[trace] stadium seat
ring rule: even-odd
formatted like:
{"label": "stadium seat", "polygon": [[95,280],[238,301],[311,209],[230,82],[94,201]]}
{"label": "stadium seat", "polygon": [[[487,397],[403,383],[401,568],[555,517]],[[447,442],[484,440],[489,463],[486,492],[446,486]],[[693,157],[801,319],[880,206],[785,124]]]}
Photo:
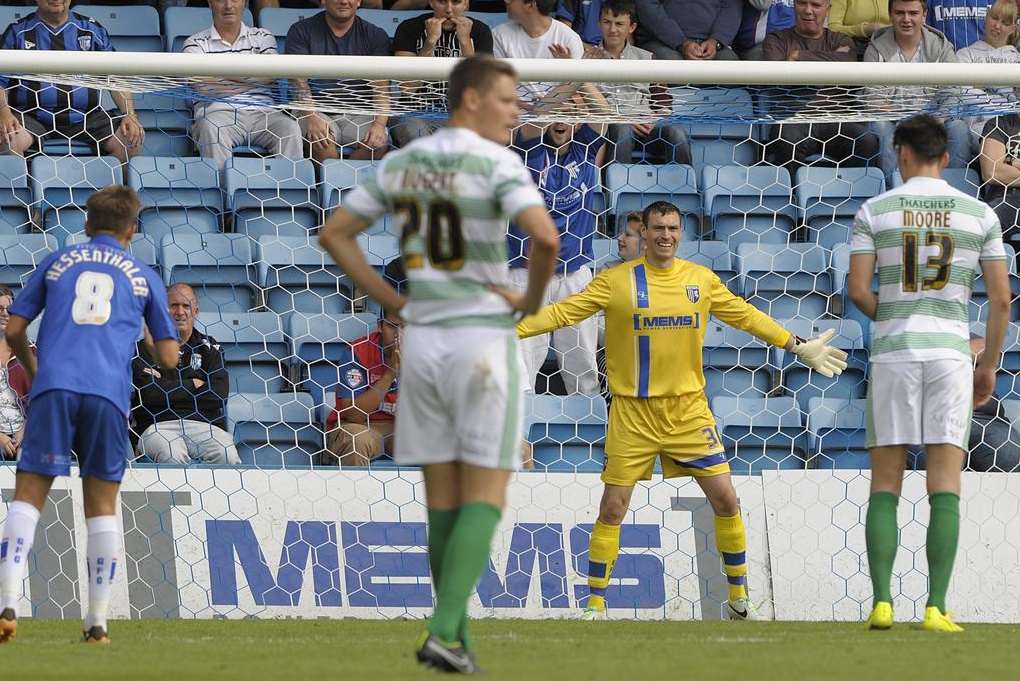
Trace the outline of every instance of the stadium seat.
{"label": "stadium seat", "polygon": [[139,121],[146,132],[142,150],[143,155],[159,157],[188,157],[195,153],[190,135],[192,120],[192,110],[190,101],[184,93],[168,91],[164,93],[142,93],[134,95],[134,104]]}
{"label": "stadium seat", "polygon": [[[149,266],[159,275],[161,269],[158,259],[158,242],[153,239],[150,235],[146,234],[136,233],[133,237],[128,250],[137,260]],[[65,243],[68,246],[85,242],[91,240],[83,231],[69,236]]]}
{"label": "stadium seat", "polygon": [[405,20],[419,16],[424,12],[417,10],[359,9],[358,16],[368,22],[382,28],[391,39],[394,37],[398,26]]}
{"label": "stadium seat", "polygon": [[121,5],[117,6],[101,5],[77,6],[74,10],[78,13],[96,20],[106,29],[117,51],[124,52],[163,52],[163,40],[161,36],[159,15],[155,8],[148,6],[139,6]]}
{"label": "stadium seat", "polygon": [[832,284],[828,269],[828,254],[823,248],[810,244],[741,244],[738,250],[742,294],[747,300],[773,317],[815,319],[822,317],[827,311],[829,297],[832,293]]}
{"label": "stadium seat", "polygon": [[30,169],[32,189],[42,220],[43,229],[54,236],[59,244],[63,244],[69,235],[84,230],[85,215],[84,208],[86,200],[96,190],[112,184],[122,184],[121,164],[115,157],[63,157],[57,158],[40,155],[32,159]]}
{"label": "stadium seat", "polygon": [[[987,321],[987,290],[980,267],[972,283],[972,290],[969,305],[969,317],[971,321]],[[1012,248],[1007,244],[1003,244],[1007,250],[1007,262],[1011,263],[1010,267],[1009,278],[1011,293],[1011,306],[1009,319],[1018,319],[1018,302],[1020,302],[1020,280],[1015,271],[1015,256],[1011,256]]]}
{"label": "stadium seat", "polygon": [[386,234],[371,235],[363,233],[358,235],[357,239],[368,260],[369,264],[381,271],[390,261],[400,257],[400,245],[397,237]]}
{"label": "stadium seat", "polygon": [[773,382],[770,348],[764,342],[745,332],[715,321],[707,322],[703,346],[703,367],[706,384],[705,391],[709,399],[717,396],[746,397],[763,397],[771,391]]}
{"label": "stadium seat", "polygon": [[[969,168],[945,168],[942,172],[942,176],[944,180],[957,189],[967,194],[976,198],[979,196],[982,181],[979,171]],[[903,181],[899,171],[895,171],[892,180],[892,185],[894,188],[902,185]]]}
{"label": "stadium seat", "polygon": [[[164,13],[165,41],[165,50],[169,52],[180,52],[186,39],[196,33],[212,26],[212,15],[208,7],[167,7]],[[251,10],[245,9],[243,21],[247,26],[255,26]]]}
{"label": "stadium seat", "polygon": [[212,162],[196,157],[158,157],[138,156],[129,161],[127,171],[127,184],[138,192],[143,207],[139,217],[141,231],[160,243],[165,235],[172,233],[209,233],[219,231],[219,221],[223,206],[223,194],[219,187],[219,173]]}
{"label": "stadium seat", "polygon": [[267,307],[280,314],[296,311],[307,314],[338,314],[351,312],[351,283],[316,242],[303,237],[283,237],[263,236],[258,239],[257,255],[258,267],[258,283],[264,289]]}
{"label": "stadium seat", "polygon": [[869,456],[866,444],[866,399],[832,399],[813,397],[808,401],[807,418],[808,467],[823,469],[867,469],[869,465]]}
{"label": "stadium seat", "polygon": [[47,255],[58,248],[58,244],[54,236],[42,234],[1,234],[0,239],[0,285],[9,287],[16,293],[21,289],[28,276]]}
{"label": "stadium seat", "polygon": [[248,312],[260,303],[252,257],[251,241],[246,235],[230,234],[168,234],[163,238],[160,248],[160,261],[163,266],[163,276],[167,285],[179,282],[188,283],[195,289],[201,312]]}
{"label": "stadium seat", "polygon": [[469,11],[464,14],[474,20],[486,24],[490,29],[500,25],[510,20],[505,13],[481,12],[475,12]]}
{"label": "stadium seat", "polygon": [[[1002,351],[1001,370],[997,376],[995,395],[1001,399],[1020,399],[1020,325],[1012,321],[1007,328]],[[983,336],[985,332],[983,324],[977,325],[971,324],[972,333],[978,333]]]}
{"label": "stadium seat", "polygon": [[12,154],[0,155],[0,234],[18,234],[28,232],[31,228],[31,214],[32,198],[26,161],[22,157]]}
{"label": "stadium seat", "polygon": [[711,399],[711,408],[718,422],[723,443],[730,454],[730,467],[735,474],[760,474],[762,470],[795,469],[804,469],[805,446],[801,413],[794,399],[789,397],[753,398],[722,397]]}
{"label": "stadium seat", "polygon": [[[750,121],[755,118],[753,102],[749,92],[739,88],[718,88],[691,86],[689,87],[671,87],[670,92],[673,102],[674,115],[685,121],[685,125],[692,140],[726,140],[741,141],[754,139],[754,127],[750,122],[744,123],[738,119]],[[720,119],[734,121],[727,123],[718,123]]]}
{"label": "stadium seat", "polygon": [[273,312],[249,313],[214,313],[200,313],[196,327],[203,333],[210,335],[223,348],[225,365],[230,377],[230,392],[275,393],[284,391],[289,366],[290,344],[284,333],[282,318]]}
{"label": "stadium seat", "polygon": [[849,243],[853,220],[861,205],[867,200],[885,191],[885,177],[879,168],[838,168],[810,166],[797,170],[795,191],[798,209],[801,213],[801,220],[808,230],[808,240],[830,249],[837,244]]}
{"label": "stadium seat", "polygon": [[[864,336],[865,347],[870,349],[871,321],[848,298],[846,283],[849,270],[850,252],[850,244],[839,244],[833,247],[830,255],[831,275],[834,294],[830,300],[830,307],[832,312],[845,318],[856,321],[861,326]],[[878,276],[877,271],[873,276],[872,288],[877,294],[878,288]]]}
{"label": "stadium seat", "polygon": [[642,210],[652,202],[662,200],[671,202],[681,210],[684,240],[699,239],[702,209],[695,172],[693,167],[673,164],[660,165],[612,163],[606,170],[606,186],[609,202],[609,211],[617,217],[617,230],[623,227],[628,212]]}
{"label": "stadium seat", "polygon": [[[358,186],[374,174],[378,163],[367,160],[329,159],[322,164],[322,180],[319,187],[319,198],[320,204],[327,215],[343,202],[345,195]],[[371,235],[389,233],[386,218],[381,218],[364,232]]]}
{"label": "stadium seat", "polygon": [[292,346],[292,357],[295,379],[301,389],[311,394],[317,403],[321,403],[326,392],[335,390],[343,371],[354,360],[350,345],[356,340],[378,330],[378,315],[363,313],[339,317],[326,315],[306,315],[295,313],[289,316],[287,327]]}
{"label": "stadium seat", "polygon": [[547,472],[557,471],[594,473],[602,471],[604,456],[604,446],[607,423],[607,409],[605,399],[599,395],[572,394],[567,396],[529,394],[525,406],[525,419],[529,426],[527,439],[532,443],[535,470]]}
{"label": "stadium seat", "polygon": [[595,237],[592,242],[592,247],[596,270],[607,265],[613,264],[619,261],[619,257],[618,243],[616,239],[602,238]]}
{"label": "stadium seat", "polygon": [[702,265],[710,269],[728,286],[732,288],[735,284],[739,283],[738,273],[733,264],[732,252],[725,243],[717,241],[693,241],[681,243],[678,248],[677,257]]}
{"label": "stadium seat", "polygon": [[321,10],[309,7],[301,9],[293,8],[265,8],[260,11],[258,16],[259,26],[271,32],[277,39],[278,50],[282,55],[284,51],[286,34],[294,23],[318,14]]}
{"label": "stadium seat", "polygon": [[[700,173],[703,169],[709,166],[742,165],[747,167],[757,162],[758,143],[749,137],[742,141],[738,141],[730,139],[703,139],[695,138],[690,140],[691,162],[696,171]],[[742,129],[746,131],[752,130],[749,126]]]}
{"label": "stadium seat", "polygon": [[322,432],[314,425],[315,406],[310,395],[303,393],[264,394],[260,393],[236,393],[230,395],[227,404],[227,425],[235,440],[242,464],[262,468],[309,468],[312,463],[312,457],[324,449]]}
{"label": "stadium seat", "polygon": [[37,10],[33,2],[31,6],[0,6],[0,24],[4,29],[11,24],[24,18]]}
{"label": "stadium seat", "polygon": [[309,233],[321,224],[322,214],[317,202],[315,172],[311,161],[307,159],[296,161],[284,158],[235,158],[228,160],[224,170],[224,182],[228,212],[233,216],[234,231],[254,239],[264,235],[309,237]]}
{"label": "stadium seat", "polygon": [[781,320],[780,325],[801,338],[810,338],[832,328],[836,333],[829,344],[848,353],[848,366],[840,376],[828,379],[800,363],[793,354],[776,348],[776,362],[781,372],[781,385],[796,398],[801,409],[807,413],[809,400],[816,398],[858,399],[865,397],[867,386],[868,354],[865,349],[862,329],[856,321],[847,319],[810,321],[802,319]]}
{"label": "stadium seat", "polygon": [[792,201],[789,172],[784,168],[769,166],[746,167],[740,166],[712,167],[704,168],[701,183],[705,212],[711,218],[713,239],[726,242],[734,250],[742,243],[787,243],[799,217]]}

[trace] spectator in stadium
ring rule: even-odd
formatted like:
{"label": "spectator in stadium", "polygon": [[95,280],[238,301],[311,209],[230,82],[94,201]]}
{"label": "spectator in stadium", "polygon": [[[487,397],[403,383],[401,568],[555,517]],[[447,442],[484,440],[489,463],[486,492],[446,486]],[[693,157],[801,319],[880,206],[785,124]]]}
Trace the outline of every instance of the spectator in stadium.
{"label": "spectator in stadium", "polygon": [[[1020,472],[1020,433],[1013,426],[1003,409],[1000,401],[995,395],[984,405],[974,409],[968,447],[968,458],[965,464],[965,470],[980,472]],[[971,335],[970,346],[976,360],[984,350],[985,340],[981,335]]]}
{"label": "spectator in stadium", "polygon": [[726,60],[737,60],[738,56],[732,48],[733,41],[740,26],[742,9],[741,0],[637,0],[640,25],[637,42],[639,46],[652,52],[657,59]]}
{"label": "spectator in stadium", "polygon": [[1020,208],[1020,147],[1020,114],[1009,114],[994,118],[986,122],[983,134],[983,141],[979,158],[982,177],[982,199],[994,209],[1000,221],[1004,240],[1009,241],[1018,231]]}
{"label": "spectator in stadium", "polygon": [[863,56],[870,40],[875,32],[891,25],[889,4],[884,0],[833,0],[829,16],[828,28],[832,31],[849,35],[853,38],[856,46],[857,58]]}
{"label": "spectator in stadium", "polygon": [[[468,0],[430,0],[431,14],[425,14],[405,20],[398,26],[393,43],[395,56],[450,57],[455,58],[472,56],[476,53],[492,53],[493,47],[492,31],[482,21],[475,21],[465,15],[468,7]],[[428,110],[445,111],[446,87],[443,82],[429,82],[409,81],[398,84],[415,110]],[[442,125],[441,119],[406,116],[401,118],[394,124],[392,133],[397,146],[403,146],[412,140],[432,133]]]}
{"label": "spectator in stadium", "polygon": [[741,22],[734,41],[734,49],[743,60],[759,61],[764,59],[763,44],[767,35],[793,26],[795,22],[793,0],[744,0]]}
{"label": "spectator in stadium", "polygon": [[[210,79],[195,86],[199,93],[217,101],[198,101],[194,107],[193,135],[202,157],[211,158],[220,169],[232,155],[234,147],[250,143],[267,149],[269,153],[296,160],[303,157],[303,142],[300,128],[296,120],[287,112],[269,107],[273,104],[273,81]],[[183,45],[183,52],[205,54],[241,53],[252,54],[277,54],[276,37],[266,29],[249,27],[243,23],[245,0],[209,0],[213,22],[212,26],[189,37]]]}
{"label": "spectator in stadium", "polygon": [[[940,32],[925,25],[926,11],[925,0],[889,0],[889,10],[893,24],[874,33],[864,56],[865,62],[915,63],[957,62],[956,52],[949,40]],[[943,120],[948,135],[949,167],[966,167],[971,162],[969,129],[963,120]],[[870,88],[871,96],[879,107],[890,106],[902,107],[914,102],[919,109],[927,105],[930,98],[921,87]],[[897,169],[896,151],[893,146],[893,134],[896,121],[875,121],[871,127],[880,140],[880,164],[890,184]],[[952,90],[944,90],[936,99],[947,96]]]}
{"label": "spectator in stadium", "polygon": [[[293,84],[298,98],[305,107],[311,107],[300,120],[302,130],[311,147],[312,157],[318,161],[339,158],[338,147],[353,147],[349,158],[362,160],[382,157],[389,145],[387,126],[389,105],[389,81],[294,79]],[[391,54],[389,38],[383,30],[356,15],[362,0],[322,0],[323,12],[297,22],[290,27],[285,42],[285,53],[296,55],[364,56],[387,56]],[[348,106],[356,105],[379,112],[375,115],[360,114],[327,115],[317,110],[317,96]]]}
{"label": "spectator in stadium", "polygon": [[992,3],[987,0],[928,0],[927,22],[929,26],[942,32],[958,51],[974,43],[980,39],[986,26],[985,19]]}
{"label": "spectator in stadium", "polygon": [[[770,164],[786,166],[793,178],[798,167],[818,155],[837,165],[865,166],[878,154],[878,142],[867,123],[851,122],[834,123],[785,123],[772,127],[775,137],[765,145],[765,158]],[[795,27],[771,33],[766,37],[763,47],[764,59],[770,61],[818,61],[851,62],[856,60],[854,43],[850,36],[826,29],[826,20],[830,6],[830,0],[795,0]],[[818,92],[818,101],[830,101],[844,94],[840,88],[830,90],[822,89]]]}
{"label": "spectator in stadium", "polygon": [[[606,151],[605,124],[575,124],[556,122],[543,129],[532,125],[522,126],[514,144],[539,188],[559,232],[560,248],[556,271],[546,291],[545,302],[552,303],[583,290],[592,279],[594,260],[592,244],[596,230],[596,216],[592,209],[596,190],[600,185],[599,177],[605,162]],[[595,394],[600,390],[596,366],[597,322],[593,317],[579,324],[522,341],[521,348],[527,373],[526,390],[533,390],[538,373],[547,356],[551,341],[556,353],[565,390],[569,395],[576,392]],[[528,238],[512,223],[507,237],[512,287],[524,291],[527,284]],[[589,112],[607,104],[598,89],[590,84],[584,84],[577,99],[579,108],[589,106]]]}
{"label": "spectator in stadium", "polygon": [[169,371],[160,367],[148,354],[144,340],[140,341],[132,367],[136,397],[132,414],[136,432],[141,434],[135,452],[158,463],[187,464],[194,460],[212,464],[239,464],[240,460],[232,437],[225,429],[224,406],[229,390],[229,376],[224,364],[223,351],[215,339],[196,330],[194,324],[199,312],[197,297],[190,285],[179,283],[168,288],[169,311],[178,329],[180,341],[180,357],[177,368]]}
{"label": "spectator in stadium", "polygon": [[[135,113],[132,95],[128,92],[110,91],[119,112],[111,113],[100,106],[98,90],[81,86],[71,86],[17,78],[4,75],[0,77],[0,153],[24,154],[34,145],[39,149],[45,140],[58,140],[87,144],[99,152],[114,156],[123,162],[141,151],[144,131]],[[115,51],[107,32],[99,23],[83,14],[69,11],[70,0],[38,0],[36,11],[9,25],[0,39],[0,50]]]}
{"label": "spectator in stadium", "polygon": [[357,340],[352,344],[353,362],[341,368],[341,383],[337,386],[336,405],[326,421],[327,460],[322,463],[363,466],[381,455],[389,449],[393,433],[393,421],[398,395],[397,385],[400,366],[400,334],[402,322],[396,313],[391,312],[380,318],[377,330]]}
{"label": "spectator in stadium", "polygon": [[617,236],[619,258],[621,262],[635,260],[643,256],[645,244],[641,233],[644,227],[643,214],[639,211],[632,211],[627,214],[625,223]]}
{"label": "spectator in stadium", "polygon": [[599,45],[604,37],[600,26],[603,10],[604,0],[560,0],[555,14],[556,19],[571,27],[581,38],[586,48]]}
{"label": "spectator in stadium", "polygon": [[[985,16],[983,39],[957,51],[958,61],[965,63],[1004,63],[1015,64],[1020,62],[1020,54],[1014,44],[1017,38],[1018,7],[1014,0],[998,0],[989,7]],[[1012,87],[990,87],[985,89],[971,88],[966,96],[973,96],[976,102],[1005,108],[1017,100]],[[979,153],[984,126],[991,117],[976,116],[968,119],[971,132],[971,147],[974,154]]]}
{"label": "spectator in stadium", "polygon": [[13,350],[6,341],[5,333],[9,318],[8,311],[14,300],[14,295],[11,289],[5,286],[0,286],[0,460],[13,460],[17,458],[24,429],[27,402],[30,385],[30,380],[27,373],[15,356]]}
{"label": "spectator in stadium", "polygon": [[[620,123],[609,125],[607,136],[614,146],[614,161],[622,163],[632,163],[635,142],[641,146],[649,157],[669,163],[691,164],[690,146],[686,132],[682,126],[662,117],[654,121],[634,124]],[[602,5],[600,25],[601,37],[598,45],[586,47],[585,58],[652,60],[653,54],[632,44],[633,36],[637,28],[638,14],[633,0],[606,0]],[[612,84],[605,83],[598,86],[615,112],[634,118],[652,115],[667,116],[672,114],[672,98],[665,86],[645,83]]]}
{"label": "spectator in stadium", "polygon": [[[581,59],[584,54],[584,46],[580,37],[565,24],[551,17],[557,6],[557,0],[506,0],[506,9],[509,20],[493,29],[493,55],[500,58],[560,58]],[[563,94],[568,97],[576,88],[568,85],[556,86],[551,83],[530,82],[521,84],[521,91],[525,106],[533,105],[544,97]]]}

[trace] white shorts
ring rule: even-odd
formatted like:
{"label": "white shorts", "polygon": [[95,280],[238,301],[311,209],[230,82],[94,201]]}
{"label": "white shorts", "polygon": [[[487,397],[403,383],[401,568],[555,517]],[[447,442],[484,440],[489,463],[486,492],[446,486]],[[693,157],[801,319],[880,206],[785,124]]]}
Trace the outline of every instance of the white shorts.
{"label": "white shorts", "polygon": [[877,363],[871,365],[868,394],[867,421],[867,447],[948,444],[967,450],[973,405],[973,367],[971,362],[962,358],[913,362]]}
{"label": "white shorts", "polygon": [[426,465],[458,461],[486,468],[516,470],[519,461],[523,422],[523,368],[516,334],[513,328],[409,326],[405,329],[401,345],[401,366],[398,401],[395,415],[394,458],[399,465]]}

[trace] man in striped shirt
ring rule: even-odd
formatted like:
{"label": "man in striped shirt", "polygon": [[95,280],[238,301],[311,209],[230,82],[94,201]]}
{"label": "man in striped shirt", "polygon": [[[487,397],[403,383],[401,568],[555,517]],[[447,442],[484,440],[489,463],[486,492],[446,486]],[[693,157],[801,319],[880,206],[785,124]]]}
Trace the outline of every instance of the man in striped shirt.
{"label": "man in striped shirt", "polygon": [[[81,86],[72,86],[0,76],[0,153],[14,153],[22,155],[40,140],[55,139],[88,144],[98,152],[112,155],[124,162],[131,156],[141,151],[144,131],[135,114],[131,93],[110,91],[120,113],[112,114],[101,107],[97,90]],[[113,51],[114,47],[105,29],[96,21],[84,15],[69,11],[70,0],[38,0],[37,11],[9,25],[0,39],[0,49],[10,50],[99,51]]]}
{"label": "man in striped shirt", "polygon": [[[211,79],[196,88],[203,99],[195,103],[193,134],[202,157],[213,159],[220,169],[231,156],[236,146],[250,144],[263,147],[271,154],[297,160],[302,158],[302,140],[300,128],[296,120],[283,110],[273,107],[273,81]],[[249,27],[242,22],[246,0],[208,0],[214,22],[211,27],[188,37],[182,51],[189,53],[220,54],[230,53],[277,54],[276,37],[266,29]]]}
{"label": "man in striped shirt", "polygon": [[[927,484],[931,510],[927,539],[930,591],[922,628],[945,632],[963,631],[946,613],[945,600],[957,546],[959,527],[960,471],[966,451],[973,407],[985,404],[992,395],[1009,313],[1010,289],[999,221],[991,207],[951,187],[940,176],[949,161],[946,126],[931,116],[919,115],[898,124],[893,139],[904,184],[865,203],[855,219],[848,287],[850,298],[867,317],[874,319],[866,435],[871,457],[871,493],[866,522],[866,541],[875,602],[867,625],[872,629],[889,629],[893,623],[891,576],[898,540],[896,508],[900,493],[907,446],[924,444],[927,456]],[[969,343],[968,308],[974,277],[982,274],[989,299],[985,350],[974,369]],[[879,293],[872,292],[872,280],[877,263]]]}

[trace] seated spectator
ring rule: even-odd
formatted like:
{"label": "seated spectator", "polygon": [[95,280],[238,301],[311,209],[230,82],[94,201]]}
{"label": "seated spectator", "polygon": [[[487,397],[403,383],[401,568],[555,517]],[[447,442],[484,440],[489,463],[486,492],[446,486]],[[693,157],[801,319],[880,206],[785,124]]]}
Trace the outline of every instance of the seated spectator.
{"label": "seated spectator", "polygon": [[[865,166],[878,154],[878,142],[866,123],[853,122],[831,123],[784,123],[770,127],[776,136],[766,144],[765,157],[770,164],[786,166],[793,178],[799,165],[807,164],[812,157],[820,155],[835,165]],[[825,29],[827,14],[831,5],[829,0],[796,0],[794,7],[796,16],[795,27],[768,34],[764,42],[763,54],[767,61],[816,61],[855,62],[855,47],[851,37]],[[836,87],[833,92],[822,89],[819,93],[819,100],[830,101],[844,93]]]}
{"label": "seated spectator", "polygon": [[[890,13],[893,25],[875,32],[864,56],[865,62],[915,63],[957,62],[955,49],[942,33],[925,25],[926,9],[925,0],[890,0]],[[969,130],[965,122],[958,120],[943,120],[948,134],[949,167],[966,167],[971,162]],[[879,139],[880,149],[880,164],[890,184],[897,169],[896,151],[893,146],[894,121],[878,121],[871,125]],[[872,88],[875,97],[901,108],[915,104],[917,109],[923,109],[928,103],[923,87]]]}
{"label": "seated spectator", "polygon": [[[493,34],[487,25],[466,16],[468,0],[430,0],[432,14],[425,14],[405,20],[398,26],[393,43],[395,56],[450,57],[469,57],[477,53],[493,53]],[[412,107],[418,110],[445,111],[446,99],[446,85],[441,82],[400,81],[399,85]],[[403,146],[412,140],[435,132],[442,124],[442,119],[404,116],[393,127],[393,136],[397,146]]]}
{"label": "seated spectator", "polygon": [[[382,157],[390,145],[387,128],[388,114],[346,114],[331,116],[317,110],[319,96],[339,105],[384,112],[389,110],[389,81],[297,79],[293,82],[297,98],[306,109],[300,121],[304,135],[310,144],[313,158],[318,161],[339,158],[338,147],[353,147],[349,158],[362,160]],[[387,56],[391,54],[389,38],[383,30],[357,16],[360,0],[322,0],[324,11],[291,25],[285,41],[285,53],[297,55],[362,56]]]}
{"label": "seated spectator", "polygon": [[[216,101],[198,101],[194,107],[193,136],[203,157],[213,159],[218,168],[222,168],[236,146],[251,144],[263,147],[271,154],[297,160],[303,157],[303,143],[300,128],[296,120],[283,110],[271,108],[273,81],[211,79],[196,85],[196,91]],[[209,0],[213,21],[212,27],[190,36],[183,45],[183,53],[219,54],[223,53],[276,54],[276,37],[266,29],[249,27],[242,22],[246,0]]]}
{"label": "seated spectator", "polygon": [[564,23],[580,36],[585,46],[594,46],[599,45],[603,38],[600,24],[603,11],[604,0],[560,0],[555,14],[556,19]]}
{"label": "seated spectator", "polygon": [[981,150],[979,157],[982,177],[982,193],[981,198],[993,208],[999,218],[1004,240],[1009,240],[1018,232],[1020,205],[1020,143],[1020,114],[1010,114],[990,119],[985,125]]}
{"label": "seated spectator", "polygon": [[[660,118],[656,121],[633,124],[613,124],[608,127],[607,138],[614,143],[614,161],[632,164],[635,141],[641,146],[646,154],[667,163],[691,164],[690,146],[685,129],[667,118]],[[652,53],[634,46],[631,42],[637,26],[637,10],[632,0],[606,0],[602,7],[600,26],[602,37],[599,45],[586,48],[585,58],[628,59],[653,59]],[[667,116],[672,114],[672,98],[665,86],[633,83],[629,84],[602,84],[598,86],[614,111],[630,119],[657,114]]]}
{"label": "seated spectator", "polygon": [[138,456],[145,456],[158,463],[185,464],[195,461],[212,464],[239,464],[240,460],[232,437],[225,429],[224,406],[229,390],[229,376],[224,364],[223,351],[214,338],[195,330],[194,323],[199,312],[198,301],[192,288],[186,284],[175,284],[168,289],[169,309],[178,329],[181,346],[180,359],[176,370],[161,369],[148,353],[144,341],[139,341],[137,354],[132,367],[136,398],[132,414],[136,432],[141,433],[136,449]]}
{"label": "seated spectator", "polygon": [[[129,92],[110,91],[119,112],[111,113],[100,107],[98,90],[81,86],[60,85],[2,75],[0,79],[0,153],[10,152],[22,155],[31,148],[41,149],[44,141],[57,140],[90,145],[97,152],[114,156],[123,162],[141,151],[144,131],[135,113],[132,96]],[[68,11],[69,1],[37,0],[37,11],[9,25],[0,40],[0,49],[8,50],[115,51],[107,32],[99,23],[83,14]]]}
{"label": "seated spectator", "polygon": [[[584,47],[580,37],[568,27],[551,16],[557,5],[557,0],[507,0],[506,7],[509,20],[493,29],[493,55],[500,58],[566,58],[579,59],[583,57]],[[526,105],[561,90],[550,83],[530,82],[521,84],[522,96]]]}
{"label": "seated spectator", "polygon": [[9,318],[8,311],[14,300],[13,292],[7,286],[0,286],[0,460],[13,460],[17,458],[24,430],[27,402],[30,386],[30,380],[27,373],[15,356],[13,350],[6,341],[5,333]]}
{"label": "seated spectator", "polygon": [[390,450],[393,431],[393,421],[398,395],[397,385],[400,366],[400,334],[402,323],[396,314],[390,313],[380,319],[377,330],[352,343],[353,363],[341,368],[341,382],[337,387],[336,404],[326,423],[327,463],[363,466]]}
{"label": "seated spectator", "polygon": [[636,0],[641,26],[637,41],[639,46],[652,52],[657,59],[724,60],[737,60],[738,56],[731,47],[740,24],[742,10],[740,0]]}
{"label": "seated spectator", "polygon": [[793,0],[744,0],[741,22],[734,41],[734,49],[742,60],[760,61],[764,59],[763,44],[767,35],[793,26],[795,22]]}
{"label": "seated spectator", "polygon": [[987,0],[929,0],[928,5],[927,23],[931,27],[943,33],[950,41],[956,50],[960,50],[978,41],[981,37],[986,26],[985,21],[991,3]]}
{"label": "seated spectator", "polygon": [[832,31],[849,35],[854,39],[858,58],[864,54],[870,40],[875,32],[891,25],[889,4],[882,0],[833,0],[829,16],[828,28]]}
{"label": "seated spectator", "polygon": [[[958,61],[965,63],[1004,63],[1015,64],[1020,62],[1020,53],[1015,46],[1018,11],[1016,3],[1012,0],[998,0],[989,8],[985,17],[983,38],[957,52]],[[976,96],[976,102],[1005,108],[1017,100],[1011,87],[990,87],[983,90],[971,88],[966,96]],[[973,153],[978,153],[985,124],[991,117],[976,116],[968,119],[971,131],[971,144]]]}
{"label": "seated spectator", "polygon": [[[1006,415],[998,398],[994,396],[986,404],[974,409],[968,445],[968,457],[964,467],[967,471],[986,472],[1020,472],[1020,433],[1015,429]],[[984,350],[985,342],[984,337],[973,335],[970,342],[975,361]]]}

